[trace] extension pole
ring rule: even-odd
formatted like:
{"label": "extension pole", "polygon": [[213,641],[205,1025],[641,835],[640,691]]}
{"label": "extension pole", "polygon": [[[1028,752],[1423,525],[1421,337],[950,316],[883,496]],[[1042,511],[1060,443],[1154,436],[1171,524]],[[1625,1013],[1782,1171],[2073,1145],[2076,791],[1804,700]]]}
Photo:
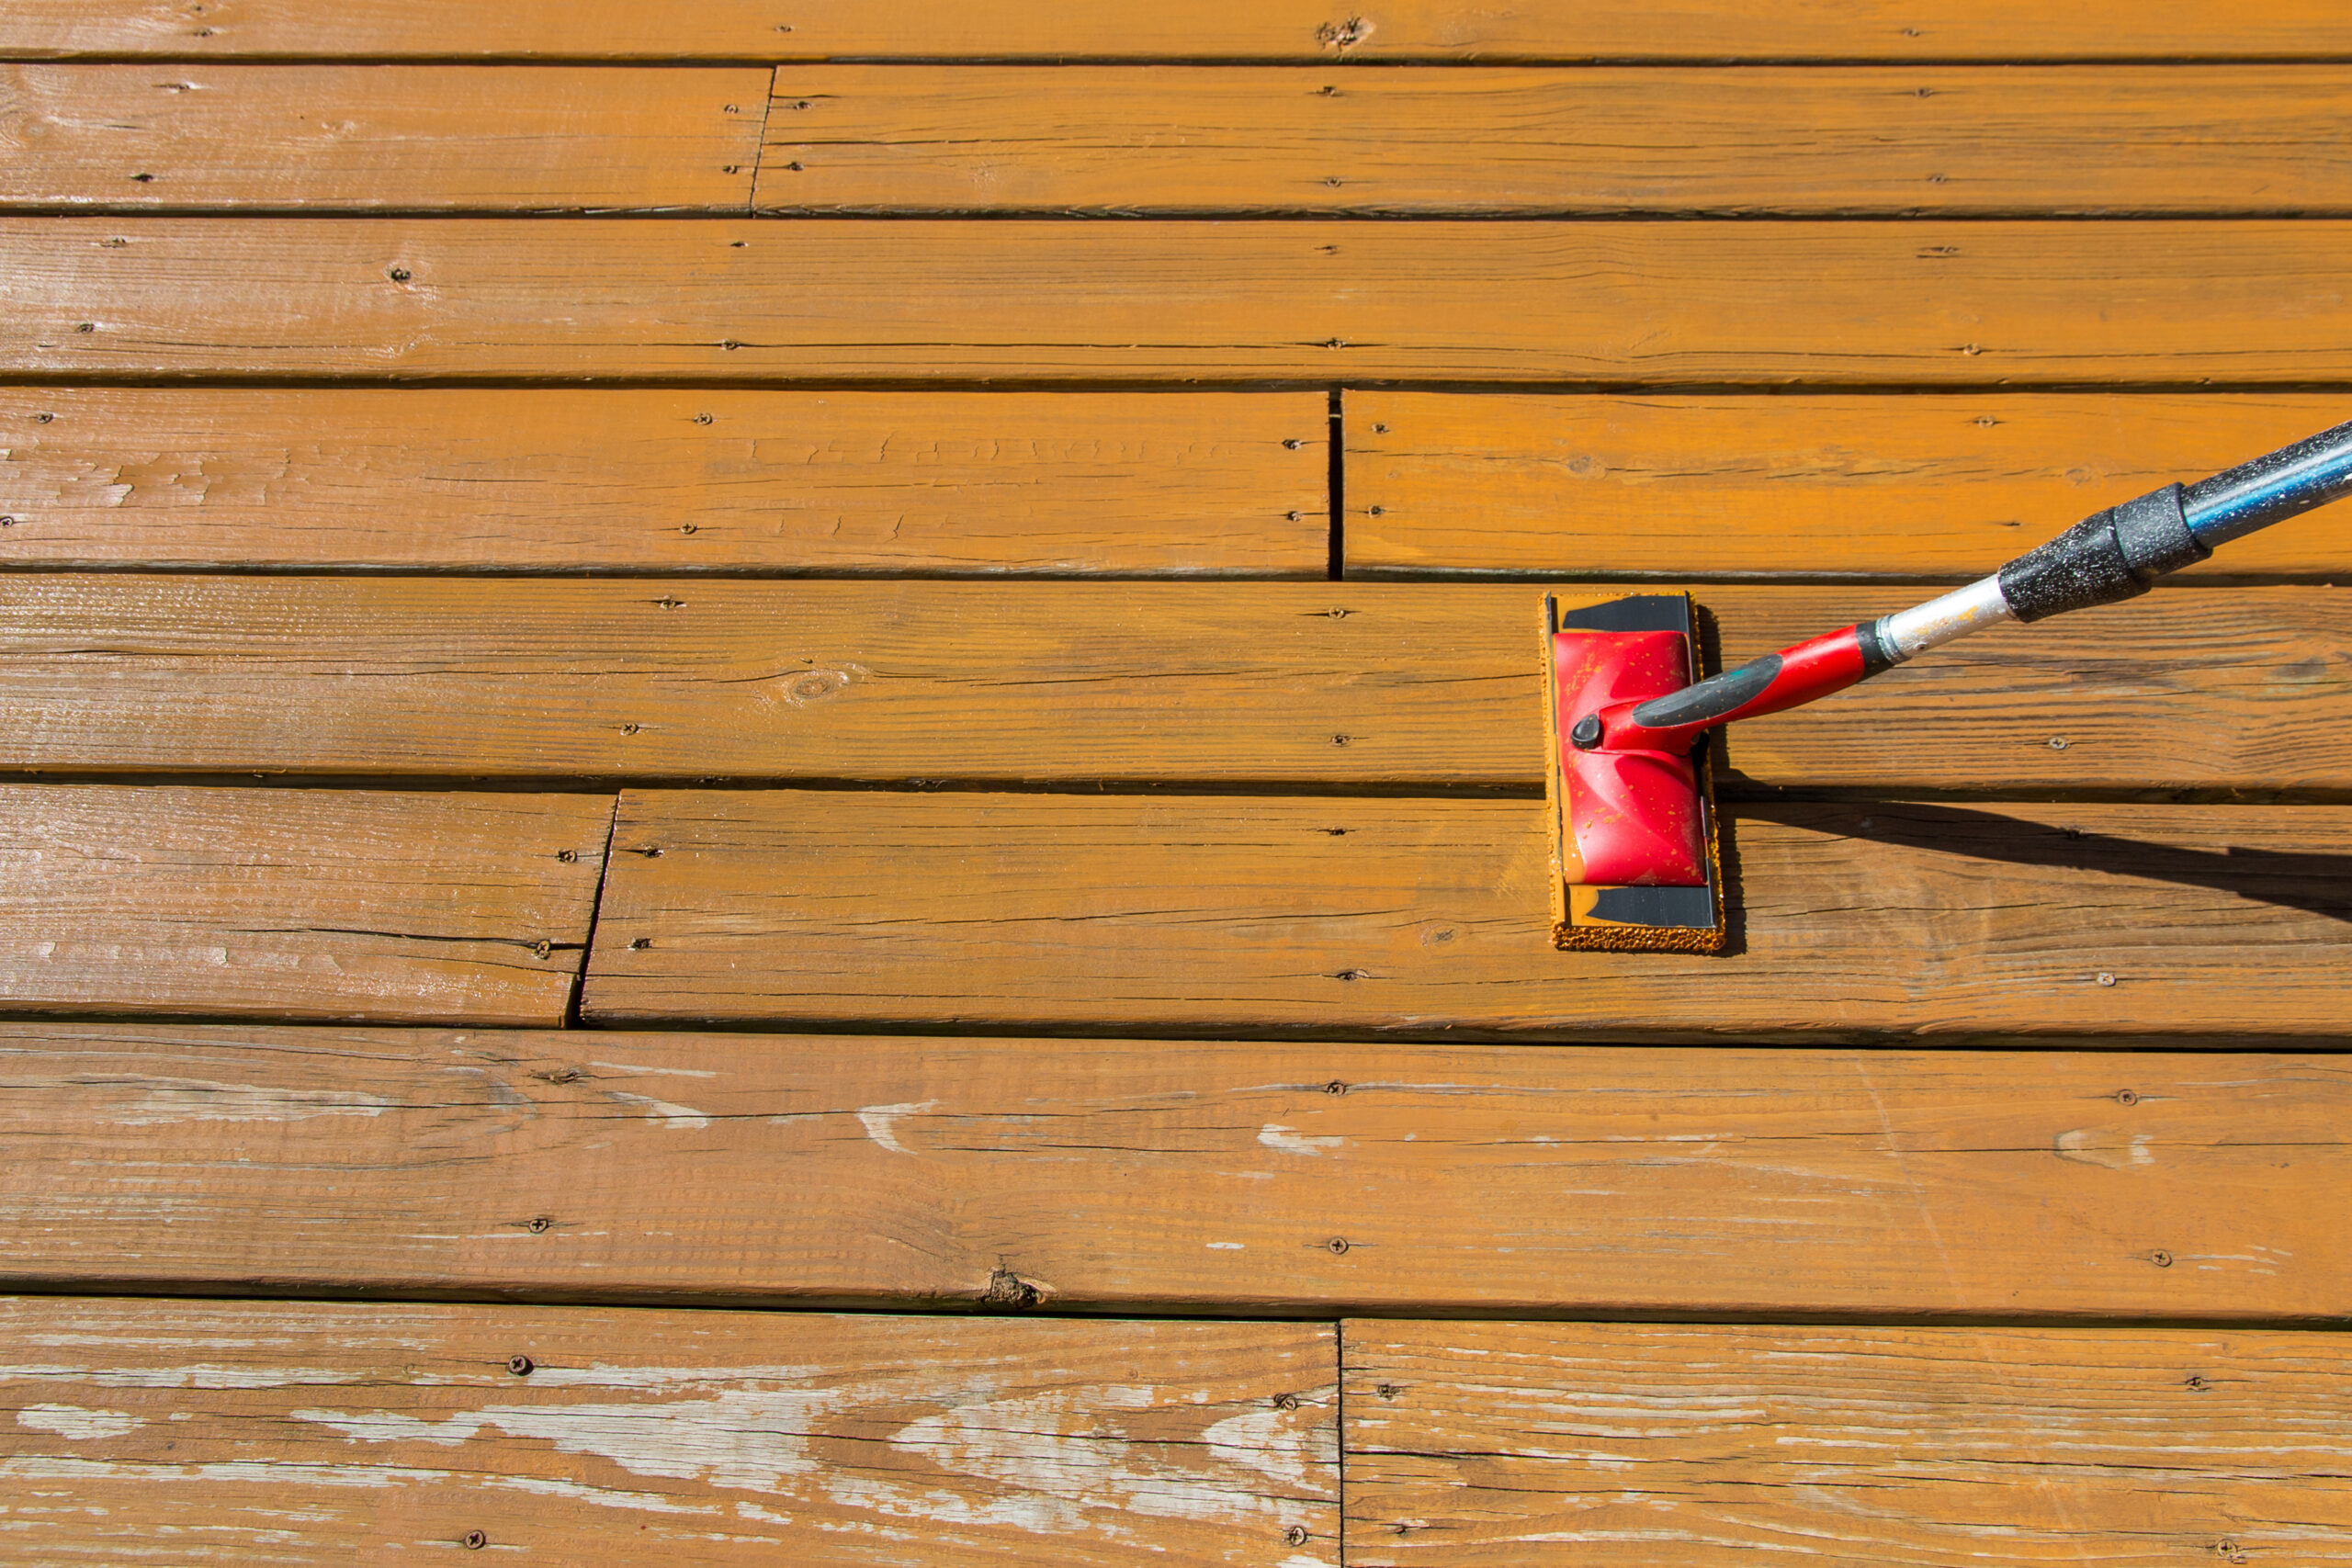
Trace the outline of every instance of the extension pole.
{"label": "extension pole", "polygon": [[2012,560],[1991,576],[1905,611],[1815,637],[1647,702],[1621,704],[1578,716],[1568,733],[1572,744],[1584,750],[1684,752],[1708,728],[1809,703],[1969,634],[2006,621],[2035,622],[2065,611],[2124,600],[2146,592],[2155,578],[2211,556],[2214,547],[2352,494],[2352,423],[2346,423],[2187,487],[2172,484],[2086,519],[2048,543]]}

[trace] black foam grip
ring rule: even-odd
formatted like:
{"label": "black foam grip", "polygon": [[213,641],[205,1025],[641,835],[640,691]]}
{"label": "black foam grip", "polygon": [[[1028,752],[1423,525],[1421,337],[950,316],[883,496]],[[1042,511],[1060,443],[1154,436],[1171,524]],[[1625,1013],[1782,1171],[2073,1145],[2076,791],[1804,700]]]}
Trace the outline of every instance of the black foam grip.
{"label": "black foam grip", "polygon": [[2124,600],[2146,592],[2155,578],[2211,553],[2189,530],[2182,509],[2180,486],[2171,485],[2086,519],[2054,539],[2003,566],[1998,576],[2003,596],[2020,622],[2033,622],[2065,611]]}
{"label": "black foam grip", "polygon": [[2120,547],[2132,572],[2144,581],[2210,557],[2211,550],[2190,531],[2185,515],[2182,488],[2175,483],[2113,508],[2113,525]]}

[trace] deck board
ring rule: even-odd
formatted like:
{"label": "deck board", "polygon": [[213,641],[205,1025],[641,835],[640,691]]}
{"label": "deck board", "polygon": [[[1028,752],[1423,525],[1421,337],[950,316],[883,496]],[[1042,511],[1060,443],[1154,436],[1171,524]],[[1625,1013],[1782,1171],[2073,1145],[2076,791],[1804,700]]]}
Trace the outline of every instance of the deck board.
{"label": "deck board", "polygon": [[167,73],[144,65],[0,65],[0,133],[13,154],[0,172],[0,208],[112,211],[225,209],[294,211],[674,209],[744,212],[750,201],[771,73],[763,70],[508,69],[477,66],[311,65],[290,67],[187,65]]}
{"label": "deck board", "polygon": [[1335,1331],[1324,1325],[1023,1322],[501,1307],[17,1298],[0,1302],[0,1340],[18,1350],[0,1378],[0,1467],[14,1482],[3,1562],[141,1561],[164,1540],[175,1562],[287,1564],[458,1557],[467,1548],[537,1562],[804,1563],[833,1568],[910,1562],[1116,1563],[1337,1565]]}
{"label": "deck board", "polygon": [[1345,1325],[1350,1561],[1366,1568],[1546,1562],[1698,1568],[1755,1562],[1950,1568],[1984,1562],[1993,1541],[2003,1562],[2151,1568],[2193,1562],[2352,1562],[2352,1500],[2338,1410],[2352,1375],[2352,1343],[2341,1335],[2131,1331],[1830,1328],[1349,1322]]}
{"label": "deck board", "polygon": [[[0,577],[0,768],[529,778],[1222,782],[1270,789],[1491,786],[1535,792],[1544,778],[1537,617],[1543,591],[1525,584],[624,581],[21,573]],[[2310,586],[2174,591],[2033,628],[2009,627],[1804,711],[1745,725],[1727,740],[1728,784],[1764,788],[2340,795],[2352,790],[2349,592]],[[1919,589],[1740,585],[1702,591],[1733,663],[1919,598]]]}
{"label": "deck board", "polygon": [[1125,383],[1405,381],[1716,385],[2274,384],[2352,379],[2352,307],[2340,270],[2352,226],[2340,221],[1250,221],[567,220],[526,227],[500,219],[345,219],[12,217],[0,220],[0,266],[12,279],[0,326],[0,375],[85,378],[514,378]]}
{"label": "deck board", "polygon": [[554,1025],[564,1021],[588,936],[613,804],[606,796],[0,784],[0,1010],[175,1014]]}
{"label": "deck board", "polygon": [[[1566,576],[1976,578],[2094,511],[2168,482],[2193,480],[2352,418],[2352,398],[2341,393],[2148,393],[1747,396],[1454,394],[1361,389],[1345,394],[1347,575],[1510,573]],[[2322,511],[2233,543],[2222,557],[2187,568],[2176,582],[2262,576],[2330,580],[2352,571],[2352,540],[2337,516]]]}
{"label": "deck board", "polygon": [[442,0],[356,12],[324,11],[304,0],[208,0],[200,13],[190,0],[17,0],[0,29],[0,54],[228,58],[259,57],[599,59],[1046,58],[1306,60],[1656,59],[2026,60],[2352,58],[2352,24],[2330,0],[2246,0],[2222,15],[2199,0],[2094,0],[2059,9],[2024,0],[1679,0],[1671,5],[1598,9],[1573,0],[1521,0],[1505,8],[1474,0],[1404,0],[1339,8],[1307,0],[1276,0],[1238,9],[1216,0],[1170,0],[1147,9],[1105,7],[1088,0],[930,0],[922,6],[855,0],[802,0],[786,22],[763,0],[707,0],[686,11],[616,0],[517,0],[492,8]]}
{"label": "deck board", "polygon": [[120,1024],[0,1026],[0,1281],[48,1291],[241,1292],[257,1280],[308,1292],[951,1310],[1017,1303],[1076,1313],[1818,1315],[2321,1322],[2352,1311],[2352,1265],[2334,1237],[2338,1197],[2352,1169],[2352,1062],[2323,1055],[1418,1045],[1385,1043],[259,1028]]}
{"label": "deck board", "polygon": [[1241,1034],[1281,1029],[1420,1037],[1483,1033],[1539,1040],[2212,1042],[2341,1039],[2344,968],[2352,945],[2344,807],[2046,807],[1770,803],[1733,807],[1735,955],[1556,953],[1550,946],[1544,808],[1537,801],[768,791],[625,792],[582,1008],[597,1023],[729,1021]]}
{"label": "deck board", "polygon": [[0,389],[0,512],[13,519],[0,552],[8,565],[281,569],[885,574],[1326,575],[1328,564],[1329,398],[1312,392],[1072,394],[605,390],[123,389],[20,387]]}
{"label": "deck board", "polygon": [[1111,66],[988,67],[968,65],[785,66],[777,72],[756,201],[763,209],[803,211],[1373,212],[1396,214],[1621,212],[1932,215],[2154,213],[2297,215],[2352,208],[2352,164],[2338,157],[2348,74],[2341,66],[1962,67],[1406,71]]}

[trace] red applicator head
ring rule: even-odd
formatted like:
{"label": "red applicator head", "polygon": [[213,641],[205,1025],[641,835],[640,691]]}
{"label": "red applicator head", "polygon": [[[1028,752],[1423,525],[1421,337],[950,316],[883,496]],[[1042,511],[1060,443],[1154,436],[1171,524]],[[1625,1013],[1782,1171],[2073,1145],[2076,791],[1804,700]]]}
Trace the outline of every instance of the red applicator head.
{"label": "red applicator head", "polygon": [[1580,718],[1662,698],[1690,686],[1696,660],[1692,608],[1687,594],[1644,594],[1579,604],[1547,594],[1544,603],[1551,826],[1555,863],[1554,937],[1560,948],[1714,953],[1724,946],[1724,929],[1711,771],[1703,748],[1630,746],[1600,750],[1579,746],[1574,730]]}

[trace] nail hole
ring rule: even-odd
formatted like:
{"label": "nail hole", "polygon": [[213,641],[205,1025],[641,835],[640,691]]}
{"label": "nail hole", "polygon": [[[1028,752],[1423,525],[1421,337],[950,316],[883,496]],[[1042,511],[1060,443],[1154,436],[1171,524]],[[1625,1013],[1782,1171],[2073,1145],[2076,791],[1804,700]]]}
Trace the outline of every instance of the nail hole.
{"label": "nail hole", "polygon": [[2134,1090],[2126,1089],[2118,1091],[2114,1097],[2118,1103],[2126,1106],[2136,1104],[2139,1098]]}
{"label": "nail hole", "polygon": [[138,173],[130,177],[136,183],[151,183],[157,177],[151,173]]}

